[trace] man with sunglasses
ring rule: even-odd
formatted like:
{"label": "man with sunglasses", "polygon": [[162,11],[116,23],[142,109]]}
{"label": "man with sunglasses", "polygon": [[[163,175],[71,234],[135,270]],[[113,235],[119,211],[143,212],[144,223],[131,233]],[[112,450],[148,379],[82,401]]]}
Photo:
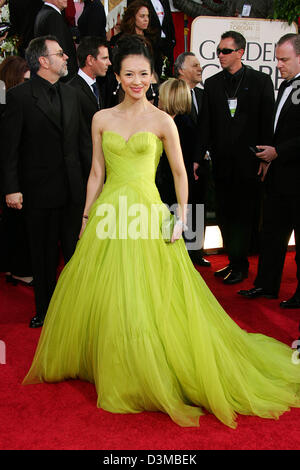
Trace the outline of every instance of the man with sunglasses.
{"label": "man with sunglasses", "polygon": [[8,91],[6,108],[1,118],[0,132],[1,136],[1,168],[3,179],[3,189],[8,207],[18,210],[23,209],[27,226],[33,271],[36,313],[30,323],[30,327],[35,328],[42,326],[56,281],[58,258],[58,243],[60,242],[65,262],[70,259],[75,249],[81,224],[84,199],[84,188],[81,164],[84,150],[81,146],[82,130],[80,126],[80,104],[75,90],[58,80],[68,75],[67,56],[54,36],[47,36],[32,40],[26,51],[26,59],[31,72],[32,79]]}
{"label": "man with sunglasses", "polygon": [[274,92],[271,78],[265,74],[242,65],[242,59],[246,46],[246,40],[241,34],[233,31],[228,31],[222,35],[217,51],[222,71],[206,80],[204,90],[203,105],[201,118],[200,137],[204,152],[209,147],[213,166],[213,172],[215,184],[216,210],[219,226],[222,234],[224,247],[228,255],[229,264],[215,273],[217,277],[223,278],[224,284],[233,284],[243,281],[248,275],[248,254],[253,230],[257,217],[257,213],[260,203],[260,188],[261,182],[258,176],[259,160],[250,149],[257,142],[264,142],[268,145],[272,140],[272,117],[274,106]]}

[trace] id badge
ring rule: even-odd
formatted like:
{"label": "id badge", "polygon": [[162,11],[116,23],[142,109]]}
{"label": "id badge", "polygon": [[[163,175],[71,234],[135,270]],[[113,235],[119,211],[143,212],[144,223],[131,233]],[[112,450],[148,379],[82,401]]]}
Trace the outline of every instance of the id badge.
{"label": "id badge", "polygon": [[235,114],[237,107],[237,98],[232,98],[228,99],[228,104],[231,116],[232,117],[236,116],[235,115]]}
{"label": "id badge", "polygon": [[252,8],[250,4],[244,4],[243,6],[242,15],[240,16],[245,17],[249,17],[251,12],[251,8]]}

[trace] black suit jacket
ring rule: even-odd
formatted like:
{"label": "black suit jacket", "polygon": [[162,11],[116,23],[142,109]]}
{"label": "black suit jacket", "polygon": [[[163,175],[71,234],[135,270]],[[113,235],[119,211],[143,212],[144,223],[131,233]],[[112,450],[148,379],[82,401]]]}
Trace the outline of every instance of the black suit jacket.
{"label": "black suit jacket", "polygon": [[2,144],[1,162],[3,177],[3,190],[4,194],[23,192],[24,207],[35,208],[55,208],[71,201],[76,204],[82,204],[84,199],[84,190],[80,156],[80,106],[75,91],[65,84],[61,84],[61,97],[62,121],[61,125],[53,114],[51,104],[46,92],[38,76],[9,90],[7,94],[7,104],[1,119],[0,135]]}
{"label": "black suit jacket", "polygon": [[84,8],[82,13],[78,19],[78,30],[79,28],[81,38],[87,36],[95,36],[106,37],[106,16],[104,8],[100,0],[96,0],[92,1],[85,1]]}
{"label": "black suit jacket", "polygon": [[[276,192],[293,195],[300,194],[300,85],[297,89],[292,91],[288,97],[280,113],[273,139],[272,145],[275,146],[278,156],[271,164],[267,176],[266,181]],[[276,105],[274,115],[275,120],[276,112],[280,100],[280,89]],[[300,84],[300,76],[299,81]]]}
{"label": "black suit jacket", "polygon": [[34,36],[34,25],[37,14],[43,5],[43,0],[9,0],[10,22],[11,20],[12,28],[10,34],[14,35],[15,34],[19,35],[20,41],[18,48],[21,55],[24,56],[25,49],[26,49],[30,41]]}
{"label": "black suit jacket", "polygon": [[273,130],[272,126],[274,106],[274,95],[273,84],[269,76],[261,72],[245,67],[245,72],[238,93],[238,104],[235,116],[231,118],[225,91],[225,80],[223,71],[207,79],[205,84],[200,124],[200,139],[202,155],[209,148],[213,164],[213,170],[216,178],[227,178],[234,176],[239,179],[246,178],[256,178],[260,160],[250,151],[249,146],[262,145],[269,145],[272,141]]}
{"label": "black suit jacket", "polygon": [[64,17],[53,8],[49,6],[44,5],[37,15],[34,27],[34,36],[36,37],[48,35],[54,35],[57,39],[62,48],[69,58],[68,61],[68,79],[75,75],[78,69],[76,54],[76,50],[71,32],[71,31],[65,21]]}
{"label": "black suit jacket", "polygon": [[101,101],[99,107],[95,96],[89,86],[83,78],[77,74],[68,83],[68,85],[75,89],[77,93],[79,100],[81,109],[82,129],[82,144],[85,150],[85,159],[83,163],[83,167],[84,177],[86,181],[89,175],[91,166],[92,158],[92,147],[91,126],[93,117],[96,112],[103,107]]}

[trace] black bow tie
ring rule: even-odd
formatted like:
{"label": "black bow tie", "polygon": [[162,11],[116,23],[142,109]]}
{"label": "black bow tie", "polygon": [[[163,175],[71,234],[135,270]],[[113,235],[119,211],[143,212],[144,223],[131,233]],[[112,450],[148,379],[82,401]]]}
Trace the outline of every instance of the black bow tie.
{"label": "black bow tie", "polygon": [[289,80],[284,80],[286,81],[282,82],[281,87],[285,89],[286,88],[292,85],[293,83],[294,82],[298,80],[300,85],[300,76],[294,78]]}

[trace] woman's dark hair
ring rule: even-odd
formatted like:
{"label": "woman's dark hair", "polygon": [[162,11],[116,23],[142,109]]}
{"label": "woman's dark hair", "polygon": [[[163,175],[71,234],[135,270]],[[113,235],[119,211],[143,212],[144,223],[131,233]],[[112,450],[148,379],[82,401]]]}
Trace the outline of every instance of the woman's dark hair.
{"label": "woman's dark hair", "polygon": [[139,35],[130,35],[124,34],[118,41],[116,45],[113,50],[113,69],[115,73],[119,75],[120,73],[122,61],[127,57],[131,55],[140,55],[144,57],[149,61],[151,72],[152,74],[154,69],[152,55],[146,40],[143,36]]}
{"label": "woman's dark hair", "polygon": [[19,56],[7,56],[3,61],[0,66],[0,78],[5,84],[7,90],[23,82],[24,80],[24,75],[29,69],[28,65],[25,59]]}
{"label": "woman's dark hair", "polygon": [[[147,4],[147,1],[143,0],[136,0],[129,4],[129,5],[125,11],[122,20],[120,24],[120,31],[126,34],[136,34],[135,25],[135,18],[138,11],[143,7],[147,8],[147,9],[150,14],[149,9],[149,4]],[[149,23],[148,27],[146,31],[150,30],[150,15],[149,17]]]}

